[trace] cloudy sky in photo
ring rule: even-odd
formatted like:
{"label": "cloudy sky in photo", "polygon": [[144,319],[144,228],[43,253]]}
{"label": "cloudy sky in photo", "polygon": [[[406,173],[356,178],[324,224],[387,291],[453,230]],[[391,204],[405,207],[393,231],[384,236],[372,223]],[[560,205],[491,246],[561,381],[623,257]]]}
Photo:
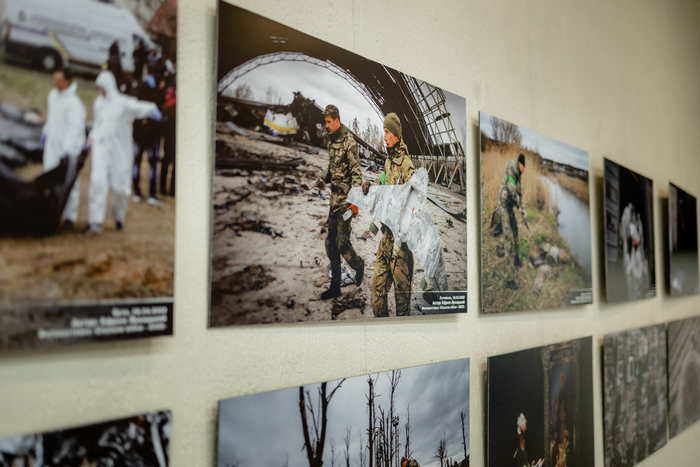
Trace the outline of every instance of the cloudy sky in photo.
{"label": "cloudy sky in photo", "polygon": [[[406,412],[410,405],[411,441],[412,456],[424,467],[439,467],[439,460],[432,458],[443,434],[447,441],[447,456],[460,463],[464,457],[460,411],[465,413],[465,432],[468,452],[469,448],[469,359],[463,359],[409,368],[400,370],[401,376],[395,395],[395,414],[399,416],[401,456],[404,452]],[[287,461],[289,467],[308,466],[304,443],[299,406],[299,389],[297,387],[225,400],[219,403],[218,467],[227,467],[238,463],[238,467],[263,466],[282,467]],[[367,445],[368,411],[367,403],[368,375],[345,379],[329,403],[328,413],[328,425],[323,458],[324,465],[331,466],[331,439],[334,439],[336,466],[344,465],[345,438],[350,427],[350,461],[353,466],[358,465],[360,444],[359,433],[361,429],[363,445]],[[371,375],[377,381],[375,406],[378,415],[380,406],[388,413],[389,405],[389,372]],[[314,407],[318,407],[318,383],[304,386],[310,392]],[[338,381],[327,383],[327,395],[337,386]]]}
{"label": "cloudy sky in photo", "polygon": [[[380,128],[383,128],[383,120],[365,98],[362,93],[344,78],[330,70],[307,62],[289,61],[281,61],[258,67],[238,78],[224,91],[224,95],[231,95],[238,86],[245,85],[249,86],[254,95],[252,100],[265,102],[268,89],[273,89],[280,98],[282,104],[291,104],[294,92],[301,92],[302,96],[315,100],[321,109],[330,104],[336,105],[339,109],[341,122],[349,126],[355,116],[359,119],[361,128],[365,128],[367,119]],[[466,134],[466,100],[445,90],[447,108],[457,135],[465,148]]]}
{"label": "cloudy sky in photo", "polygon": [[[522,146],[534,152],[538,152],[543,158],[570,165],[586,170],[589,169],[588,153],[585,151],[548,137],[518,125],[518,129],[522,136]],[[490,137],[493,137],[494,132],[491,123],[491,115],[484,112],[480,112],[480,130]]]}

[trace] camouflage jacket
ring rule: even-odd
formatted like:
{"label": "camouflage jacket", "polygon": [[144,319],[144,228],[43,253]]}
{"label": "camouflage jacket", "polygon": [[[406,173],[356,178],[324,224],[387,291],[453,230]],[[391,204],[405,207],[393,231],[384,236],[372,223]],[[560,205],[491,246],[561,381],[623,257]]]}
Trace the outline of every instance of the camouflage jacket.
{"label": "camouflage jacket", "polygon": [[388,156],[385,163],[385,184],[390,185],[403,184],[407,182],[415,172],[415,168],[412,162],[406,146],[402,139],[393,147],[388,149]]}
{"label": "camouflage jacket", "polygon": [[501,183],[499,193],[499,202],[504,205],[511,204],[521,208],[522,204],[521,175],[517,159],[511,159],[508,163],[504,172]]}
{"label": "camouflage jacket", "polygon": [[331,184],[331,198],[330,203],[331,211],[334,212],[341,210],[345,211],[348,207],[346,200],[350,188],[362,186],[363,180],[361,171],[357,144],[345,125],[341,125],[340,129],[335,133],[330,135],[331,140],[328,147],[329,159],[329,164],[324,181]]}

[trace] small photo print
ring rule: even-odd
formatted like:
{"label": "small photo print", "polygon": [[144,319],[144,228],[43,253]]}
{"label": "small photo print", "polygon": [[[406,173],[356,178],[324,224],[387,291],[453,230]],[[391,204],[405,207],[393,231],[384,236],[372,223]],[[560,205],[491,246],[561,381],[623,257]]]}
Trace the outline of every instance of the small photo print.
{"label": "small photo print", "polygon": [[696,294],[700,293],[700,284],[698,274],[698,242],[697,219],[697,205],[696,198],[669,182],[668,214],[669,230],[669,285],[671,297]]}

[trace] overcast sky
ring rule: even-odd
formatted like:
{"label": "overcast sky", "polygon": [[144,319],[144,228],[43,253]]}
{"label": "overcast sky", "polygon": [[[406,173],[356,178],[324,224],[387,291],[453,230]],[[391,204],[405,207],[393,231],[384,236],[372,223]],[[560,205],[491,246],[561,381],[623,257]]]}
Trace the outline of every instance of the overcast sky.
{"label": "overcast sky", "polygon": [[[368,118],[381,129],[383,125],[383,120],[360,92],[342,77],[327,69],[305,62],[281,61],[258,67],[242,76],[232,83],[223,94],[231,94],[239,86],[244,84],[249,86],[254,94],[253,100],[264,101],[267,90],[271,87],[276,90],[281,99],[281,104],[290,104],[293,99],[293,92],[300,92],[307,98],[314,99],[321,108],[332,103],[339,108],[341,122],[349,126],[355,116],[359,119],[361,129],[365,127]],[[466,100],[445,90],[447,108],[457,135],[465,148],[466,137]]]}
{"label": "overcast sky", "polygon": [[[396,413],[400,418],[401,456],[404,450],[406,410],[410,403],[411,445],[414,457],[422,467],[439,466],[439,461],[432,458],[443,434],[447,440],[447,456],[460,463],[464,457],[460,413],[464,411],[467,448],[469,451],[469,359],[463,359],[400,370],[401,378],[395,394]],[[297,387],[225,400],[219,403],[218,466],[225,467],[239,462],[239,467],[263,466],[280,467],[288,460],[289,467],[308,466],[304,443],[298,402],[299,392]],[[344,465],[345,436],[347,428],[351,428],[350,461],[353,467],[359,465],[359,430],[362,430],[363,444],[367,444],[368,412],[366,397],[368,389],[367,375],[346,379],[329,404],[327,433],[323,460],[325,466],[331,466],[330,439],[334,438],[336,466]],[[391,372],[377,374],[375,407],[389,410],[389,377]],[[318,402],[316,395],[320,384],[305,385],[310,392],[315,408]],[[327,384],[328,395],[338,385],[336,381]]]}
{"label": "overcast sky", "polygon": [[[588,154],[587,152],[530,130],[521,126],[517,126],[522,136],[522,145],[526,148],[534,152],[538,152],[543,158],[571,165],[588,171],[589,167]],[[480,112],[480,130],[490,137],[494,135],[491,123],[491,115],[484,112]]]}

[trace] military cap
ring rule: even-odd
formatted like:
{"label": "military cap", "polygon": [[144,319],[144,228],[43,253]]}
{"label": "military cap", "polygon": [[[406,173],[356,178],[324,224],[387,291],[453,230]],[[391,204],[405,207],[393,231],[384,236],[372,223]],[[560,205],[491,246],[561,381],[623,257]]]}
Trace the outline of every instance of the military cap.
{"label": "military cap", "polygon": [[524,167],[525,165],[525,157],[523,153],[520,153],[518,157],[518,162],[523,164]]}
{"label": "military cap", "polygon": [[391,112],[385,118],[383,126],[398,138],[401,138],[402,130],[402,126],[399,118],[396,113]]}
{"label": "military cap", "polygon": [[339,112],[338,108],[334,105],[330,104],[332,105],[327,105],[323,113],[324,116],[329,116],[333,119],[339,119]]}

